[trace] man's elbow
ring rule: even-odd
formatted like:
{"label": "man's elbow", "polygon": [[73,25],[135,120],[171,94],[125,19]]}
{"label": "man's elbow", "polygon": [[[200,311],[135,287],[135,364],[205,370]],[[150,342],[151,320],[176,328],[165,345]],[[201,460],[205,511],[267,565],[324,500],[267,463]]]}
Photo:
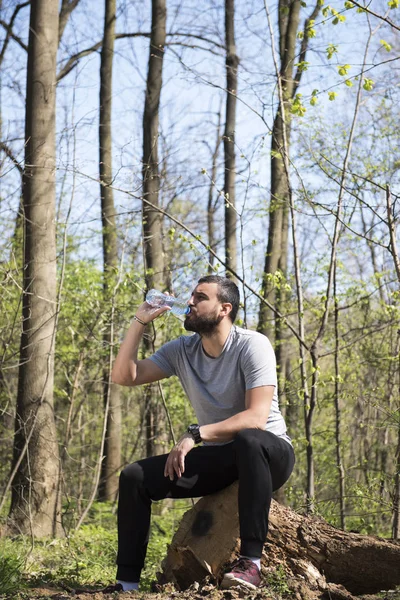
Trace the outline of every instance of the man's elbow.
{"label": "man's elbow", "polygon": [[123,386],[131,386],[135,385],[131,373],[125,374],[121,373],[118,369],[113,368],[111,374],[111,380],[113,384],[115,384]]}
{"label": "man's elbow", "polygon": [[114,369],[112,369],[111,376],[111,382],[114,384],[120,385],[124,385],[123,380],[119,372],[118,372]]}

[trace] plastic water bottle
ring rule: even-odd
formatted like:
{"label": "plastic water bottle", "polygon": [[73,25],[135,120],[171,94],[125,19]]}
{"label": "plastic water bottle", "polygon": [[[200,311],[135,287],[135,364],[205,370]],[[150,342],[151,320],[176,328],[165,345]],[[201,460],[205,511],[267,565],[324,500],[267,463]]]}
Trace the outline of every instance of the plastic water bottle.
{"label": "plastic water bottle", "polygon": [[190,309],[186,301],[180,298],[176,298],[163,293],[154,289],[148,291],[146,298],[146,302],[154,307],[160,308],[166,306],[170,307],[172,313],[176,315],[184,315],[188,313]]}

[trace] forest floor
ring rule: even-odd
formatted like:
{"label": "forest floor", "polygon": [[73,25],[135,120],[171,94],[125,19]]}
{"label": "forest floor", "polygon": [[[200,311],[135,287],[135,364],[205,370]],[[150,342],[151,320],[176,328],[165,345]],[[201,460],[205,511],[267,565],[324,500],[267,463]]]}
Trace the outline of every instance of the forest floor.
{"label": "forest floor", "polygon": [[[241,598],[252,600],[283,600],[283,597],[272,590],[267,586],[259,588],[257,591],[245,593],[237,589],[221,590],[213,585],[207,583],[202,585],[195,584],[185,591],[177,591],[171,586],[165,585],[156,592],[129,592],[105,594],[100,591],[90,591],[90,593],[77,593],[48,586],[39,588],[26,589],[20,592],[11,595],[1,596],[5,600],[117,600],[128,600],[134,598],[138,600],[203,600],[206,598],[212,600],[235,600]],[[285,595],[286,600],[295,596]],[[400,600],[400,594],[397,599],[393,598],[390,600]],[[378,600],[383,600],[381,595]]]}
{"label": "forest floor", "polygon": [[[202,600],[206,598],[212,600],[301,600],[306,600],[306,596],[301,596],[297,593],[286,591],[282,594],[273,589],[267,584],[254,591],[243,592],[237,588],[232,588],[228,590],[222,590],[206,581],[202,584],[195,583],[185,591],[177,591],[172,585],[156,586],[159,590],[152,592],[140,592],[104,593],[99,590],[92,589],[87,592],[77,592],[73,590],[61,589],[50,585],[28,589],[10,595],[0,596],[3,600],[125,600],[134,599],[139,600]],[[356,596],[357,600],[400,600],[400,589],[372,595]],[[325,596],[320,596],[321,600],[333,600],[328,592]],[[315,594],[309,598],[315,600]]]}

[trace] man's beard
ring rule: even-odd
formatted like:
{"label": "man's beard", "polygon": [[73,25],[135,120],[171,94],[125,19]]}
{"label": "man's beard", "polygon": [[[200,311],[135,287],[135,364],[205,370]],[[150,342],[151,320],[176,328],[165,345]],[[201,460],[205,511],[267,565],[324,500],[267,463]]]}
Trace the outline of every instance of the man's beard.
{"label": "man's beard", "polygon": [[192,331],[197,333],[206,337],[212,335],[216,328],[223,318],[222,316],[211,315],[207,316],[196,316],[193,314],[189,313],[184,322],[184,326],[187,331]]}

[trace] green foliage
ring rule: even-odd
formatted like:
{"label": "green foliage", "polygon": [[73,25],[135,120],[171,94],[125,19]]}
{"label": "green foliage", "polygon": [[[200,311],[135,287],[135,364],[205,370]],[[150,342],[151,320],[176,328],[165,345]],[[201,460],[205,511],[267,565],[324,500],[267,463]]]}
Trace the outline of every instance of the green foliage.
{"label": "green foliage", "polygon": [[0,539],[0,594],[12,594],[19,590],[23,587],[22,575],[25,561],[24,557],[25,553],[21,553],[20,549],[15,547],[12,542],[6,539]]}
{"label": "green foliage", "polygon": [[76,587],[83,585],[104,585],[115,579],[115,563],[117,542],[116,525],[110,530],[94,523],[85,525],[64,539],[42,540],[36,541],[34,549],[30,556],[25,574],[31,586],[36,586],[46,583]]}
{"label": "green foliage", "polygon": [[317,96],[319,91],[318,89],[314,89],[311,96],[310,103],[313,107],[314,106],[316,105],[318,100]]}
{"label": "green foliage", "polygon": [[267,575],[267,580],[268,586],[272,588],[272,590],[281,596],[284,596],[290,593],[290,589],[287,582],[287,576],[284,569],[281,564],[274,572]]}
{"label": "green foliage", "polygon": [[295,98],[291,100],[291,104],[290,111],[291,113],[301,117],[305,115],[306,109],[303,104],[301,99],[303,94],[299,93],[298,92],[295,96]]}
{"label": "green foliage", "polygon": [[382,39],[380,40],[380,44],[384,47],[387,52],[390,52],[392,48],[391,44]]}
{"label": "green foliage", "polygon": [[335,44],[330,43],[327,47],[326,49],[327,57],[330,60],[333,56],[335,54],[338,52],[338,46]]}
{"label": "green foliage", "polygon": [[[0,592],[9,595],[25,586],[35,587],[47,584],[58,586],[79,587],[83,586],[100,587],[114,581],[116,569],[115,565],[117,544],[116,518],[112,504],[95,503],[90,512],[88,522],[77,531],[73,531],[67,538],[36,540],[32,548],[30,539],[20,536],[13,541],[5,539],[0,540]],[[170,501],[154,504],[146,566],[141,579],[141,590],[149,590],[151,582],[155,580],[156,574],[160,569],[161,561],[165,555],[167,548],[184,512],[190,507],[190,501],[175,501],[172,507]]]}
{"label": "green foliage", "polygon": [[349,68],[350,70],[350,66],[349,64],[345,64],[337,67],[339,75],[344,76],[346,76],[348,73]]}
{"label": "green foliage", "polygon": [[372,91],[372,90],[374,86],[374,82],[372,79],[366,78],[364,80],[363,86],[364,90],[368,91]]}

